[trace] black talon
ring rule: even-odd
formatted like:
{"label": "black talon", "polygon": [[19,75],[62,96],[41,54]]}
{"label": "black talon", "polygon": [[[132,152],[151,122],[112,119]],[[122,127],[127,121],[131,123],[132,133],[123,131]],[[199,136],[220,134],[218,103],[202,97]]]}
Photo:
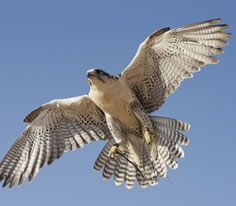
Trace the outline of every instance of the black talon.
{"label": "black talon", "polygon": [[113,146],[119,147],[119,145],[120,144],[117,143],[113,144]]}

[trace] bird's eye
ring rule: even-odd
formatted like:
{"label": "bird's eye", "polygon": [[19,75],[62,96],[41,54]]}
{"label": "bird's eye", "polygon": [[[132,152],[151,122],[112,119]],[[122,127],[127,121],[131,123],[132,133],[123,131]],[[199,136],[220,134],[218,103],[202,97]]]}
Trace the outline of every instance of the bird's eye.
{"label": "bird's eye", "polygon": [[95,70],[95,71],[96,74],[100,74],[102,72],[99,70]]}

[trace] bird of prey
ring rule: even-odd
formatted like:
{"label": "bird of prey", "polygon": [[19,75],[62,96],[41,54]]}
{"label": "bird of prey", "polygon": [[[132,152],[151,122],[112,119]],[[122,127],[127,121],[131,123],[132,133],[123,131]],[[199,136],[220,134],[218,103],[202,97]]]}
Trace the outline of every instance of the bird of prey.
{"label": "bird of prey", "polygon": [[113,176],[115,184],[119,185],[124,182],[127,188],[132,188],[137,180],[140,186],[157,185],[159,177],[163,178],[167,176],[167,166],[173,169],[178,167],[177,159],[185,156],[181,146],[189,145],[189,139],[179,131],[189,130],[190,125],[185,122],[165,117],[149,115],[160,108],[164,103],[169,95],[173,93],[183,80],[192,77],[192,73],[200,71],[200,67],[219,62],[215,55],[223,52],[222,47],[228,44],[224,39],[232,37],[230,33],[221,32],[229,27],[227,24],[217,24],[222,20],[218,18],[171,29],[167,27],[154,32],[140,45],[135,57],[120,75],[113,76],[101,69],[95,68],[88,71],[87,76],[90,87],[90,94],[66,99],[56,99],[37,108],[25,117],[24,122],[30,123],[12,146],[0,164],[0,180],[4,180],[3,187],[9,184],[10,189],[18,182],[20,186],[27,177],[32,181],[42,166],[51,164],[55,159],[59,159],[64,152],[81,148],[86,144],[98,140],[107,140],[107,143],[99,155],[94,165],[95,170],[103,170],[102,176],[105,180]]}

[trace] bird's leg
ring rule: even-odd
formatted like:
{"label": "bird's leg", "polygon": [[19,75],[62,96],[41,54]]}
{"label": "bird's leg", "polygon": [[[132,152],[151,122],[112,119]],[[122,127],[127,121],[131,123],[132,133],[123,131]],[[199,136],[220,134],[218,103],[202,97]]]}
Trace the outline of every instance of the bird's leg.
{"label": "bird's leg", "polygon": [[122,152],[122,147],[123,143],[125,140],[125,136],[121,126],[121,124],[119,120],[106,113],[105,112],[106,117],[106,121],[109,129],[115,141],[115,143],[111,148],[108,154],[109,157],[114,158],[114,154],[117,152]]}
{"label": "bird's leg", "polygon": [[146,127],[144,127],[144,136],[147,144],[151,144],[152,143],[151,134],[149,131],[150,130]]}
{"label": "bird's leg", "polygon": [[142,125],[143,135],[147,144],[152,144],[152,140],[154,133],[154,129],[152,123],[147,114],[143,111],[142,106],[141,104],[135,101],[131,105],[133,111],[136,117],[137,117],[141,124]]}
{"label": "bird's leg", "polygon": [[116,143],[116,144],[113,145],[110,150],[108,156],[112,158],[114,158],[114,154],[118,152],[120,152],[119,146],[120,145]]}

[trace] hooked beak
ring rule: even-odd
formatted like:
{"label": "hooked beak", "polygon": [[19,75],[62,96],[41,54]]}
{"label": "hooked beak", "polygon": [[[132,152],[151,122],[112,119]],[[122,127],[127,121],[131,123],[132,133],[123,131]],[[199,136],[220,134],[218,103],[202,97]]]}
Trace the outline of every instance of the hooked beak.
{"label": "hooked beak", "polygon": [[97,79],[103,82],[105,81],[100,77],[102,76],[98,75],[93,71],[88,71],[87,74],[87,78],[90,79],[96,78]]}
{"label": "hooked beak", "polygon": [[92,71],[88,71],[87,74],[87,78],[91,78],[96,76],[94,72]]}

